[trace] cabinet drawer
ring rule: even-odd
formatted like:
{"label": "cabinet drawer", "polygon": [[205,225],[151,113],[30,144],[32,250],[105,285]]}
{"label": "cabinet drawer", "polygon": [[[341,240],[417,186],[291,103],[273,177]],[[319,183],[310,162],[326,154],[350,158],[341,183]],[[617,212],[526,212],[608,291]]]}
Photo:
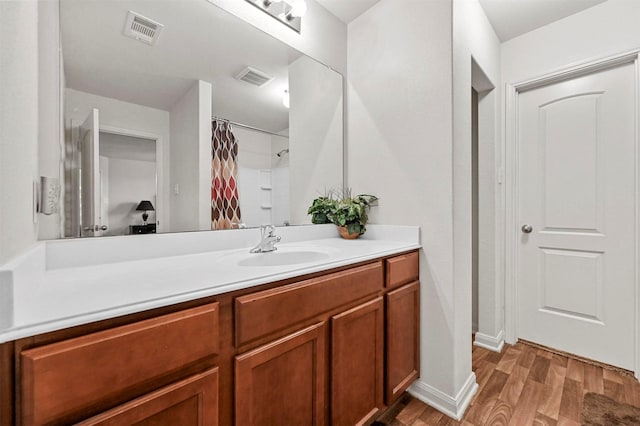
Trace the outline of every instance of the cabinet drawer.
{"label": "cabinet drawer", "polygon": [[273,289],[255,293],[237,298],[235,302],[236,316],[236,345],[241,345],[256,339],[287,328],[303,321],[311,319],[323,313],[376,293],[383,288],[382,262],[374,263],[338,272]]}
{"label": "cabinet drawer", "polygon": [[406,254],[394,257],[386,260],[386,287],[391,288],[397,287],[415,280],[418,280],[419,276],[419,259],[418,252],[412,252]]}
{"label": "cabinet drawer", "polygon": [[76,420],[79,413],[93,413],[120,402],[124,396],[135,392],[135,386],[149,387],[150,381],[178,371],[186,365],[217,354],[219,350],[218,319],[218,303],[206,305],[71,339],[23,351],[21,355],[22,424],[41,424]]}
{"label": "cabinet drawer", "polygon": [[199,425],[216,426],[218,422],[218,367],[212,369],[167,386],[149,394],[131,401],[106,412],[79,423],[77,426],[141,425]]}

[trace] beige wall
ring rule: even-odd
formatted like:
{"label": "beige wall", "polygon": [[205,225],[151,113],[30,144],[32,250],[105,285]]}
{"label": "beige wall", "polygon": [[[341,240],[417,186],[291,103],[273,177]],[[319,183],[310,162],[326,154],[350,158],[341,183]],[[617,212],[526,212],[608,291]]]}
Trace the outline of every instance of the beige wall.
{"label": "beige wall", "polygon": [[[175,104],[170,112],[170,137],[172,142],[170,152],[170,187],[172,188],[170,198],[170,217],[171,223],[169,231],[176,232],[203,230],[211,230],[211,105],[212,87],[210,83],[202,81],[196,81],[188,92]],[[177,184],[179,189],[178,194],[174,193]]]}
{"label": "beige wall", "polygon": [[382,0],[348,26],[348,184],[357,193],[376,194],[380,199],[379,206],[372,209],[371,220],[375,223],[421,226],[421,254],[421,376],[420,381],[448,395],[457,394],[454,377],[456,369],[454,335],[456,324],[456,296],[453,281],[453,186],[451,45],[452,13],[450,1]]}
{"label": "beige wall", "polygon": [[[538,76],[574,64],[634,49],[640,48],[640,2],[636,0],[610,0],[510,40],[501,45],[502,78],[505,83],[513,83]],[[537,52],[532,56],[530,52]]]}
{"label": "beige wall", "polygon": [[[471,192],[471,113],[472,57],[499,87],[499,42],[476,0],[448,1],[383,0],[348,26],[348,184],[357,192],[373,193],[380,197],[380,205],[372,211],[372,220],[380,223],[420,225],[423,250],[421,254],[421,378],[412,388],[414,394],[454,416],[461,414],[474,390],[475,378],[471,370]],[[496,130],[499,122],[498,102],[494,102],[488,113]],[[490,132],[492,137],[488,157],[495,158],[496,132]],[[484,189],[493,213],[494,186]],[[484,236],[493,243],[495,235]]]}
{"label": "beige wall", "polygon": [[[61,64],[58,7],[58,0],[38,2],[38,10],[39,32],[38,36],[39,120],[38,138],[39,156],[39,175],[56,178],[63,182],[63,171],[61,167],[61,159],[63,154],[62,143],[63,131],[61,123],[61,117],[62,111],[60,99],[61,85]],[[39,229],[38,239],[53,239],[61,237],[62,223],[62,208],[59,213],[55,213],[51,215],[38,215]]]}
{"label": "beige wall", "polygon": [[343,187],[343,99],[342,94],[343,80],[341,76],[310,58],[302,56],[289,66],[290,108],[289,112],[290,124],[289,130],[290,186],[290,216],[292,223],[299,224],[310,223],[310,217],[306,212],[314,199],[332,188],[339,190]]}
{"label": "beige wall", "polygon": [[15,256],[37,241],[37,227],[33,222],[33,194],[32,185],[38,174],[38,119],[39,115],[38,94],[38,6],[36,1],[1,1],[0,6],[0,211],[0,264]]}
{"label": "beige wall", "polygon": [[471,368],[471,354],[468,341],[471,332],[472,246],[472,119],[471,90],[474,86],[478,92],[478,230],[478,321],[479,333],[476,337],[482,336],[487,347],[497,339],[496,348],[500,346],[502,331],[502,314],[501,281],[495,265],[498,260],[501,240],[497,235],[495,220],[500,200],[495,196],[502,190],[496,179],[498,174],[500,138],[499,128],[500,118],[499,102],[500,96],[500,43],[478,0],[453,0],[453,7],[453,170],[454,182],[453,186],[454,270],[454,281],[456,289],[456,332],[455,336],[456,356],[460,363],[456,378],[457,387],[463,385]]}

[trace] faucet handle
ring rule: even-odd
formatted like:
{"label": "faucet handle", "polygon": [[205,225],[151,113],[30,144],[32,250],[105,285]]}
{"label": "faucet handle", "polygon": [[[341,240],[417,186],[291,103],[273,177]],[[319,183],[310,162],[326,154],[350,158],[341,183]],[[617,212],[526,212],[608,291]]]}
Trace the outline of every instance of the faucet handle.
{"label": "faucet handle", "polygon": [[267,225],[263,225],[260,227],[262,236],[264,239],[264,237],[273,236],[274,231],[275,233],[275,228],[273,225],[269,224]]}

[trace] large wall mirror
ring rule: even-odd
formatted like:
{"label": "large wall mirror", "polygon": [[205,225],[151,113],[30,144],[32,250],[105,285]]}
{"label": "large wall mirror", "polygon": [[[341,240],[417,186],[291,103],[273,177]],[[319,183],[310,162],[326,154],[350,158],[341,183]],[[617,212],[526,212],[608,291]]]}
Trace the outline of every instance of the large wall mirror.
{"label": "large wall mirror", "polygon": [[205,0],[60,0],[60,21],[64,77],[62,85],[64,109],[65,146],[62,224],[64,237],[103,236],[161,232],[175,232],[308,223],[306,209],[314,198],[325,189],[343,186],[343,76]]}

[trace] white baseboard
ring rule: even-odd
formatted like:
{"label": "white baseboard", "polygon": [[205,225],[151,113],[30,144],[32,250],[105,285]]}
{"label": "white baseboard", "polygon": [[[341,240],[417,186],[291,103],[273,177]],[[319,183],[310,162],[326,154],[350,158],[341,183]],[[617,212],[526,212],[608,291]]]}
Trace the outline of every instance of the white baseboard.
{"label": "white baseboard", "polygon": [[504,345],[504,337],[502,329],[497,336],[491,336],[477,332],[475,334],[474,345],[486,349],[496,352],[501,352]]}
{"label": "white baseboard", "polygon": [[453,397],[419,380],[415,382],[409,387],[408,392],[413,396],[429,405],[448,416],[456,420],[460,420],[463,416],[478,388],[475,373],[471,373],[464,385],[455,397]]}

